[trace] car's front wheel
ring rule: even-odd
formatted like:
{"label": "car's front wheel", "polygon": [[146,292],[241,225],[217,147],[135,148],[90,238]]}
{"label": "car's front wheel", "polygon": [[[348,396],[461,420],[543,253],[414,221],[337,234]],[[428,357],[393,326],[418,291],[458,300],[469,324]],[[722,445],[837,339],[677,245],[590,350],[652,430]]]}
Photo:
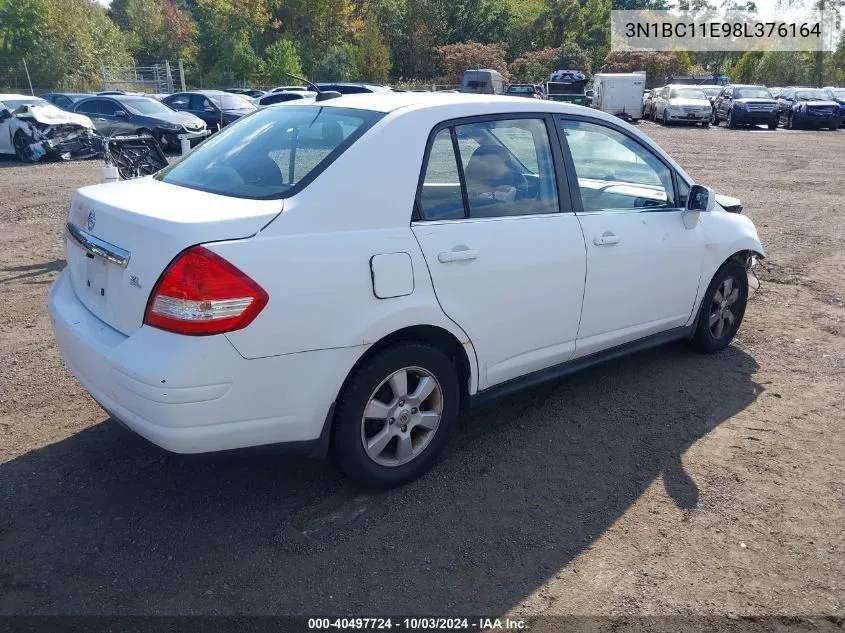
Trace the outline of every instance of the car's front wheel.
{"label": "car's front wheel", "polygon": [[745,266],[740,262],[732,260],[723,265],[714,276],[702,301],[695,332],[690,342],[696,349],[709,353],[722,350],[730,344],[739,328],[745,313],[748,296],[748,280]]}
{"label": "car's front wheel", "polygon": [[14,136],[13,143],[15,154],[18,160],[24,162],[29,162],[32,160],[30,151],[28,147],[31,141],[22,130],[18,130]]}
{"label": "car's front wheel", "polygon": [[350,378],[337,403],[333,427],[333,454],[338,467],[354,482],[368,487],[389,488],[402,485],[420,476],[430,468],[446,444],[459,416],[459,387],[456,369],[450,358],[436,347],[420,342],[407,342],[398,344],[380,353],[361,366]]}

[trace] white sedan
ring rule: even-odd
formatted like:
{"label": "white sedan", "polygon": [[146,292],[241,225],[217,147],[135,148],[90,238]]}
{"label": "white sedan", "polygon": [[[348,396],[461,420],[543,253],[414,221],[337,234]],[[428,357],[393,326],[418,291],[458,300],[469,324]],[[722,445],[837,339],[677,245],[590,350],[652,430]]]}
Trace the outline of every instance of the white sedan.
{"label": "white sedan", "polygon": [[728,347],[742,321],[749,289],[747,270],[764,251],[751,220],[726,209],[649,138],[615,117],[568,104],[497,96],[399,93],[328,98],[310,105],[266,108],[242,118],[154,177],[82,188],[74,194],[67,220],[66,267],[51,289],[49,305],[57,340],[68,367],[109,414],[149,440],[173,452],[194,453],[276,443],[318,455],[330,454],[355,483],[389,488],[410,481],[432,467],[466,408],[628,352],[681,339],[708,353]]}
{"label": "white sedan", "polygon": [[709,127],[712,111],[712,107],[708,97],[701,87],[684,85],[669,85],[661,88],[652,104],[652,119],[665,125],[672,123],[690,123],[695,124],[699,123],[705,128]]}

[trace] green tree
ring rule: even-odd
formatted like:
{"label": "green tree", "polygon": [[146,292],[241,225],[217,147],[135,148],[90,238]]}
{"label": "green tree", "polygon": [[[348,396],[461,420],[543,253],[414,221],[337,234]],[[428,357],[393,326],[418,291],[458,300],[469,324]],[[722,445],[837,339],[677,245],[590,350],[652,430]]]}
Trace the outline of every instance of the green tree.
{"label": "green tree", "polygon": [[366,81],[384,82],[388,79],[391,65],[390,58],[390,51],[382,39],[377,20],[369,18],[364,20],[362,28],[358,36],[353,52],[357,74],[360,79]]}
{"label": "green tree", "polygon": [[689,75],[692,69],[692,63],[689,55],[686,51],[660,52],[632,51],[612,51],[607,56],[601,69],[602,72],[619,73],[627,73],[639,71],[646,71],[646,82],[648,87],[654,87],[664,84],[668,75]]}
{"label": "green tree", "polygon": [[494,44],[482,44],[474,42],[443,45],[437,49],[440,59],[440,64],[447,80],[452,83],[460,83],[464,71],[468,69],[494,69],[501,73],[505,81],[509,77],[507,65],[505,58],[506,44],[502,43]]}
{"label": "green tree", "polygon": [[264,52],[262,82],[268,84],[290,83],[291,77],[287,74],[302,75],[302,70],[300,58],[293,42],[287,39],[279,39],[267,47]]}
{"label": "green tree", "polygon": [[339,44],[329,48],[322,57],[313,63],[310,74],[313,81],[348,81],[354,78],[355,70],[355,63],[353,47],[347,44]]}
{"label": "green tree", "polygon": [[131,58],[125,36],[111,20],[103,8],[89,0],[39,0],[43,18],[43,30],[36,47],[26,59],[34,85],[44,88],[57,88],[71,90],[88,90],[102,87],[102,65],[130,65]]}
{"label": "green tree", "polygon": [[195,39],[196,26],[189,13],[180,9],[172,0],[113,0],[110,9],[110,16],[127,34],[135,58],[144,62],[157,62],[162,60],[191,59],[196,50]]}
{"label": "green tree", "polygon": [[763,54],[756,68],[755,75],[756,83],[771,86],[807,85],[815,84],[816,64],[816,55],[812,52],[796,52],[770,51]]}

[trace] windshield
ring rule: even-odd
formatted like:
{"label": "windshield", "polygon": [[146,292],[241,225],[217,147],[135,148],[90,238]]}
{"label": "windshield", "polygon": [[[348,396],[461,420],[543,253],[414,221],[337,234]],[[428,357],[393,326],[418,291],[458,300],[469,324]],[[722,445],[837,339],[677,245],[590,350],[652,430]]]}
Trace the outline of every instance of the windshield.
{"label": "windshield", "polygon": [[709,97],[714,97],[718,96],[721,91],[722,87],[706,87],[701,90]]}
{"label": "windshield", "polygon": [[12,111],[24,105],[33,105],[42,106],[51,105],[47,100],[35,97],[30,98],[18,99],[9,99],[2,101],[6,108]]}
{"label": "windshield", "polygon": [[670,91],[670,98],[678,98],[691,99],[706,100],[707,98],[703,90],[696,88],[677,88]]}
{"label": "windshield", "polygon": [[840,89],[838,90],[834,90],[833,89],[832,94],[834,98],[842,100],[845,99],[845,89]]}
{"label": "windshield", "polygon": [[533,93],[534,91],[533,86],[511,86],[508,91],[512,93]]}
{"label": "windshield", "polygon": [[766,88],[744,88],[740,89],[737,89],[736,94],[737,98],[771,99],[772,97],[771,93]]}
{"label": "windshield", "polygon": [[172,114],[173,110],[167,106],[156,100],[151,98],[138,98],[134,99],[121,99],[120,103],[128,109],[132,113],[138,115],[146,115],[151,116],[165,114]]}
{"label": "windshield", "polygon": [[225,95],[207,95],[209,99],[215,103],[221,110],[255,110],[256,106],[250,101],[239,95],[227,94]]}
{"label": "windshield", "polygon": [[796,90],[796,100],[828,100],[829,98],[824,92],[823,90],[817,89],[807,89],[803,90]]}
{"label": "windshield", "polygon": [[277,199],[293,195],[303,188],[384,115],[376,112],[343,108],[308,106],[261,109],[224,128],[178,162],[159,173],[156,177],[164,182],[227,196],[255,199]]}

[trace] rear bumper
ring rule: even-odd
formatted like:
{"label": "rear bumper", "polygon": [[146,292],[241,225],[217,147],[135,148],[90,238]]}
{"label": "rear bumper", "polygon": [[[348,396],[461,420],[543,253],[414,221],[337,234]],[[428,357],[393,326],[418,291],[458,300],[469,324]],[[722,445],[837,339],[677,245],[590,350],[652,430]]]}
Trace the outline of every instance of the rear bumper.
{"label": "rear bumper", "polygon": [[177,453],[197,453],[282,443],[308,451],[322,435],[329,410],[358,349],[322,350],[246,361],[224,336],[194,337],[178,335],[146,326],[128,337],[104,324],[77,299],[65,270],[54,283],[49,293],[49,310],[58,345],[69,370],[112,417],[158,446]]}

